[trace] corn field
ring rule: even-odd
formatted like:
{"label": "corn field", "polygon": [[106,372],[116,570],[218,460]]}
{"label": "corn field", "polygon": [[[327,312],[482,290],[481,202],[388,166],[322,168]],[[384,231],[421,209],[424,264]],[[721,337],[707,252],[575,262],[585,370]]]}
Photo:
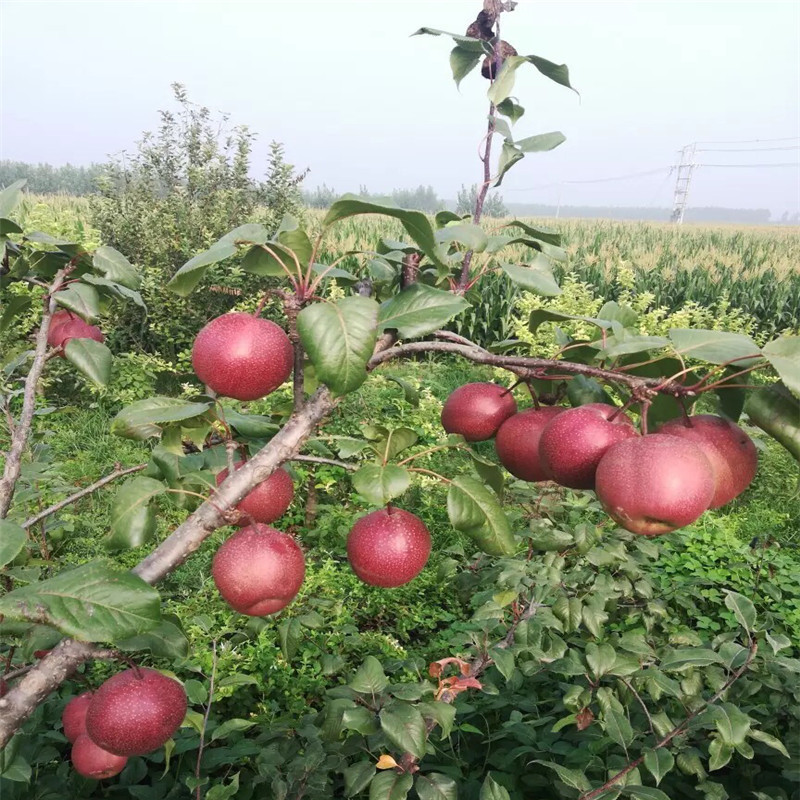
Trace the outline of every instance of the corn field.
{"label": "corn field", "polygon": [[[572,274],[610,301],[626,290],[649,296],[650,306],[674,311],[691,302],[710,307],[723,299],[755,320],[758,338],[769,338],[783,331],[800,330],[800,230],[796,227],[673,226],[665,223],[619,222],[600,220],[531,220],[536,224],[548,226],[561,233],[569,257],[567,263],[555,265],[557,278]],[[26,229],[37,228],[57,236],[80,240],[88,246],[97,246],[99,238],[91,223],[89,202],[86,198],[29,195],[25,200],[21,222]],[[349,218],[338,223],[327,235],[320,257],[326,263],[346,251],[372,250],[380,237],[403,240],[403,230],[397,221],[376,216]],[[482,313],[473,312],[471,325],[495,328],[494,338],[505,338],[507,321],[518,291],[502,276],[482,284]],[[308,209],[306,221],[310,228],[318,228],[325,212]],[[356,269],[360,260],[356,255],[340,264],[345,269]],[[504,220],[491,220],[491,226],[499,231]],[[518,258],[525,258],[525,250],[519,247]]]}

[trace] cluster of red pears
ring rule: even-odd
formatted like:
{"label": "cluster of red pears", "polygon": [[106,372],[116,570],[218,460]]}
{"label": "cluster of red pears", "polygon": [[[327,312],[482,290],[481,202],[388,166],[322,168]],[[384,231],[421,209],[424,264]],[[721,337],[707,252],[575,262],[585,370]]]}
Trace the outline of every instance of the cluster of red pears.
{"label": "cluster of red pears", "polygon": [[88,691],[76,696],[65,706],[62,716],[64,734],[72,744],[71,761],[76,771],[84,777],[99,780],[115,776],[123,770],[130,756],[146,754],[162,747],[176,732],[186,716],[187,698],[183,685],[153,669],[135,667],[116,674],[107,680],[94,692]]}
{"label": "cluster of red pears", "polygon": [[646,536],[658,536],[690,524],[710,508],[721,507],[745,490],[756,474],[758,453],[751,439],[738,425],[716,415],[695,415],[665,422],[654,434],[640,435],[631,418],[620,409],[606,404],[594,403],[572,408],[544,407],[518,412],[511,391],[492,383],[471,383],[456,389],[448,398],[442,410],[442,424],[447,432],[463,435],[467,441],[482,441],[494,437],[498,459],[513,476],[532,482],[550,480],[569,488],[594,490],[607,513],[624,529]]}
{"label": "cluster of red pears", "polygon": [[[55,348],[64,348],[69,340],[74,338],[78,339],[83,338],[91,339],[103,343],[104,336],[98,327],[89,324],[80,317],[65,309],[61,309],[53,314],[47,336],[48,345]],[[63,350],[60,354],[63,359]]]}
{"label": "cluster of red pears", "polygon": [[[242,527],[219,547],[212,564],[212,576],[223,599],[238,613],[256,616],[273,614],[287,606],[298,594],[305,576],[304,555],[293,537],[269,526],[286,512],[293,499],[294,490],[291,476],[281,468],[257,486],[237,505]],[[199,333],[193,345],[192,362],[197,377],[216,394],[243,401],[264,398],[289,379],[293,366],[293,349],[287,334],[276,323],[245,313],[228,313],[209,322]],[[366,583],[383,587],[395,587],[409,582],[422,570],[430,554],[431,540],[427,528],[416,516],[398,509],[388,508],[373,512],[357,521],[348,537],[347,552],[353,571]],[[218,486],[229,476],[227,468],[218,474],[216,480]]]}

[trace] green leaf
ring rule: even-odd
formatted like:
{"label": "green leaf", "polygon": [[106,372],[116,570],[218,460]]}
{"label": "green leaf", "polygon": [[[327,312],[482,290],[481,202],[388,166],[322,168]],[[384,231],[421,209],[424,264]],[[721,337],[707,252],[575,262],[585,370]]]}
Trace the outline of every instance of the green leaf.
{"label": "green leaf", "polygon": [[505,648],[495,647],[488,651],[497,668],[506,680],[509,680],[515,668],[515,661],[514,654]]}
{"label": "green leaf", "polygon": [[773,654],[776,654],[782,650],[791,647],[791,640],[783,634],[777,633],[772,635],[769,631],[765,631],[765,637],[773,651]]}
{"label": "green leaf", "polygon": [[9,185],[0,192],[0,218],[9,219],[11,215],[22,200],[22,190],[27,183],[27,179],[20,179]]}
{"label": "green leaf", "polygon": [[599,678],[608,673],[613,669],[616,658],[616,653],[613,647],[607,644],[598,645],[591,642],[587,644],[585,654],[586,660],[595,678]]}
{"label": "green leaf", "polygon": [[278,630],[282,653],[287,661],[291,660],[295,654],[303,638],[302,625],[297,617],[283,620],[278,626]]}
{"label": "green leaf", "polygon": [[337,395],[344,395],[357,389],[366,379],[366,365],[373,352],[377,336],[378,304],[369,297],[349,296],[335,302],[317,303],[306,307],[298,315],[297,328],[301,341],[315,368],[317,378],[324,383]]}
{"label": "green leaf", "polygon": [[470,305],[463,297],[419,283],[415,283],[380,305],[378,320],[379,330],[396,329],[400,338],[414,338],[428,334],[440,328],[451,319],[466,309]]}
{"label": "green leaf", "polygon": [[73,312],[86,321],[92,323],[100,314],[99,296],[95,288],[85,283],[80,282],[72,284],[65,289],[55,293],[54,297],[56,304]]}
{"label": "green leaf", "polygon": [[509,228],[520,228],[529,236],[536,240],[549,244],[555,247],[560,247],[562,243],[562,236],[554,230],[537,226],[533,226],[515,219],[504,227]]}
{"label": "green leaf", "polygon": [[400,774],[392,770],[386,770],[376,775],[371,781],[370,786],[369,800],[405,800],[413,784],[413,777],[409,774]]}
{"label": "green leaf", "polygon": [[609,405],[614,405],[613,400],[600,383],[592,378],[587,378],[582,375],[576,375],[567,382],[567,396],[572,406],[576,407],[582,405],[592,403],[605,403]]}
{"label": "green leaf", "polygon": [[749,599],[738,593],[726,589],[725,606],[734,613],[734,615],[741,626],[748,632],[754,631],[756,623],[756,610],[754,604]]}
{"label": "green leaf", "polygon": [[451,732],[455,721],[456,711],[455,707],[450,703],[446,703],[442,701],[428,701],[417,703],[417,708],[423,716],[434,721],[440,726],[442,738],[448,738]]}
{"label": "green leaf", "polygon": [[684,648],[680,649],[668,650],[661,660],[659,666],[661,670],[680,670],[692,667],[702,667],[717,663],[724,663],[721,658],[714,650],[699,648]]}
{"label": "green leaf", "polygon": [[393,375],[383,374],[384,378],[397,384],[403,391],[406,402],[415,407],[419,406],[420,395],[418,389],[406,380]]}
{"label": "green leaf", "polygon": [[138,273],[126,258],[117,250],[109,246],[101,246],[95,252],[93,258],[93,267],[107,279],[133,290],[139,289],[141,283]]}
{"label": "green leaf", "polygon": [[457,800],[458,794],[458,788],[456,782],[450,777],[441,773],[432,772],[424,774],[417,774],[415,782],[415,788],[419,796],[419,800]]}
{"label": "green leaf", "polygon": [[401,701],[396,701],[390,706],[384,707],[380,712],[379,717],[382,730],[393,745],[402,751],[411,753],[415,757],[420,759],[425,755],[427,736],[425,723],[421,713],[412,705]]}
{"label": "green leaf", "polygon": [[743,743],[750,731],[751,722],[749,717],[736,706],[731,703],[722,703],[724,704],[711,706],[707,709],[713,719],[721,741],[732,746],[737,746]]}
{"label": "green leaf", "polygon": [[421,212],[402,209],[392,205],[384,205],[367,201],[353,194],[347,194],[332,204],[322,224],[326,227],[340,220],[351,216],[374,213],[395,218],[399,220],[408,234],[419,247],[426,256],[438,266],[447,267],[435,238],[434,230],[425,214]]}
{"label": "green leaf", "polygon": [[714,739],[710,742],[709,749],[709,758],[708,767],[709,771],[715,771],[727,765],[733,754],[734,750],[733,746],[725,743],[719,739]]}
{"label": "green leaf", "polygon": [[536,762],[554,771],[562,782],[573,788],[586,792],[591,789],[591,785],[584,773],[576,769],[569,769],[557,763],[541,760],[537,760]]}
{"label": "green leaf", "polygon": [[451,37],[457,43],[466,48],[474,51],[488,54],[491,53],[491,46],[479,39],[428,27],[423,27],[414,32],[413,36],[420,35],[445,36]]}
{"label": "green leaf", "polygon": [[480,479],[491,488],[497,494],[498,498],[502,499],[505,481],[503,470],[497,465],[482,458],[473,452],[470,452],[471,460]]}
{"label": "green leaf", "polygon": [[800,400],[794,397],[783,384],[772,384],[749,393],[744,409],[751,421],[786,448],[796,460],[800,462]]}
{"label": "green leaf", "polygon": [[140,293],[121,284],[108,279],[107,278],[86,273],[82,276],[81,280],[86,283],[99,288],[103,294],[125,302],[131,301],[146,311],[146,306]]}
{"label": "green leaf", "polygon": [[499,187],[502,183],[505,174],[517,163],[524,158],[524,153],[512,143],[505,141],[502,146],[497,169],[497,177],[494,186]]}
{"label": "green leaf", "polygon": [[500,262],[500,267],[509,277],[512,281],[531,291],[544,296],[559,296],[562,292],[555,278],[549,261],[544,256],[540,256],[528,265],[516,265]]}
{"label": "green leaf", "polygon": [[569,533],[554,528],[538,526],[529,537],[529,541],[533,549],[543,551],[562,551],[574,545],[574,537]]}
{"label": "green leaf", "polygon": [[6,519],[0,519],[0,567],[7,565],[19,554],[25,545],[27,540],[27,535],[25,530],[20,526]]}
{"label": "green leaf", "polygon": [[87,338],[70,338],[64,348],[64,357],[71,363],[84,375],[96,384],[106,385],[110,377],[113,356],[109,348],[103,343]]}
{"label": "green leaf", "polygon": [[260,415],[250,414],[243,414],[227,406],[223,408],[224,418],[225,422],[236,430],[242,437],[261,439],[270,437],[279,431],[280,427],[268,417]]}
{"label": "green leaf", "polygon": [[455,529],[466,532],[483,551],[493,556],[509,556],[514,554],[516,546],[508,520],[499,503],[496,494],[472,477],[462,475],[453,479],[448,492],[447,507],[450,520]]}
{"label": "green leaf", "polygon": [[366,436],[371,440],[369,445],[384,463],[390,461],[401,452],[416,443],[419,435],[413,430],[405,427],[396,428],[391,430],[382,426],[364,425],[363,429]]}
{"label": "green leaf", "polygon": [[603,715],[602,722],[602,726],[605,732],[611,739],[622,747],[625,748],[632,743],[634,736],[632,727],[626,715],[612,708],[608,708]]}
{"label": "green leaf", "polygon": [[715,364],[721,364],[733,361],[737,367],[743,368],[757,363],[762,357],[758,345],[747,335],[723,331],[691,329],[670,329],[669,337],[677,351],[685,356]]}
{"label": "green leaf", "polygon": [[160,597],[155,589],[130,572],[119,572],[98,561],[94,561],[62,572],[55,577],[16,589],[0,598],[0,613],[12,619],[50,625],[66,635],[81,641],[98,642],[112,642],[128,638],[151,628],[160,621]]}
{"label": "green leaf", "polygon": [[137,440],[142,440],[159,435],[166,424],[192,419],[205,413],[213,405],[213,401],[191,402],[178,398],[155,396],[138,401],[122,409],[111,422],[111,432],[122,437]]}
{"label": "green leaf", "polygon": [[467,75],[476,67],[480,60],[482,55],[480,51],[469,49],[458,44],[450,53],[450,65],[457,88],[463,79]]}
{"label": "green leaf", "polygon": [[[246,252],[241,264],[243,271],[263,277],[281,277],[286,275],[286,269],[292,274],[296,274],[296,267],[287,249],[274,242],[269,242],[266,248],[256,244]],[[281,262],[286,268],[281,266]]]}
{"label": "green leaf", "polygon": [[503,786],[499,784],[492,778],[491,773],[488,773],[486,778],[482,784],[480,793],[479,800],[510,800],[509,792]]}
{"label": "green leaf", "polygon": [[635,800],[672,800],[669,796],[659,789],[641,785],[631,785],[622,787],[623,793],[629,797],[635,798]]}
{"label": "green leaf", "polygon": [[478,225],[468,222],[461,222],[454,224],[450,224],[436,231],[435,235],[437,242],[444,244],[455,242],[462,244],[465,248],[479,253],[484,251],[488,243],[488,237],[485,231]]}
{"label": "green leaf", "polygon": [[360,793],[369,785],[377,771],[375,765],[369,761],[361,761],[345,769],[343,773],[345,788],[345,793],[347,797],[352,797]]}
{"label": "green leaf", "polygon": [[164,618],[154,627],[145,632],[116,643],[116,648],[125,651],[140,651],[147,650],[157,657],[175,659],[188,657],[189,651],[189,643],[184,633],[179,626],[179,619],[173,616],[174,622]]}
{"label": "green leaf", "polygon": [[198,254],[191,259],[179,269],[168,283],[166,288],[171,290],[180,296],[185,297],[190,294],[202,279],[209,266],[215,264],[236,254],[237,248],[235,244],[230,241],[221,240],[212,245],[209,249]]}
{"label": "green leaf", "polygon": [[149,502],[155,497],[166,492],[166,486],[161,482],[149,477],[138,476],[125,482],[117,492],[111,511],[111,528],[110,533],[104,544],[107,549],[113,551],[138,547],[148,542],[156,531],[155,511]]}
{"label": "green leaf", "polygon": [[366,465],[352,475],[352,483],[357,492],[370,503],[377,506],[383,506],[404,493],[410,485],[410,474],[405,468],[395,465],[389,464],[385,466],[375,465]]}
{"label": "green leaf", "polygon": [[[306,267],[313,253],[313,245],[305,231],[295,223],[295,228],[281,230],[278,234],[278,239],[281,244],[296,257],[302,267]],[[290,270],[296,270],[294,259],[289,263]]]}
{"label": "green leaf", "polygon": [[240,787],[239,782],[239,777],[240,773],[236,772],[232,777],[228,784],[218,783],[211,787],[205,795],[205,800],[229,800],[234,797],[238,792]]}
{"label": "green leaf", "polygon": [[16,316],[21,314],[28,310],[32,304],[32,300],[30,296],[26,295],[13,295],[4,300],[4,309],[0,321],[0,333],[4,332],[10,325]]}
{"label": "green leaf", "polygon": [[[220,238],[217,243],[252,244],[263,244],[269,241],[270,235],[269,231],[262,223],[246,223],[235,228]],[[281,229],[284,223],[282,221]]]}
{"label": "green leaf", "polygon": [[238,718],[232,718],[226,720],[213,731],[210,741],[216,741],[227,737],[230,733],[248,730],[257,724],[255,721]]}
{"label": "green leaf", "polygon": [[4,218],[0,218],[0,240],[7,238],[9,234],[16,234],[23,233],[23,229],[13,221]]}
{"label": "green leaf", "polygon": [[625,331],[607,338],[605,345],[599,347],[598,358],[610,359],[628,355],[661,349],[669,345],[669,340],[663,337],[655,336],[632,335]]}
{"label": "green leaf", "polygon": [[777,738],[761,730],[750,730],[748,734],[749,738],[760,742],[780,752],[785,758],[791,758],[784,744]]}
{"label": "green leaf", "polygon": [[533,55],[528,56],[511,56],[506,59],[496,79],[486,94],[491,102],[497,105],[501,103],[510,96],[514,86],[516,70],[524,63],[532,63],[538,71],[555,82],[574,90],[569,81],[569,72],[566,65],[558,65],[546,59]]}
{"label": "green leaf", "polygon": [[352,690],[360,693],[376,695],[381,693],[388,685],[388,680],[386,677],[381,664],[374,656],[367,656],[348,685]]}
{"label": "green leaf", "polygon": [[554,149],[564,142],[566,138],[562,132],[558,131],[554,131],[524,138],[516,141],[515,145],[525,153],[532,152],[543,152],[550,151]]}
{"label": "green leaf", "polygon": [[552,612],[564,625],[565,631],[569,632],[576,631],[579,627],[582,621],[582,613],[583,605],[580,599],[576,597],[570,598],[562,594],[552,605]]}
{"label": "green leaf", "polygon": [[800,398],[800,336],[782,336],[766,344],[761,351],[776,371],[783,383],[796,397]]}
{"label": "green leaf", "polygon": [[660,785],[663,777],[673,769],[675,762],[673,755],[667,748],[661,748],[647,751],[644,756],[644,765],[654,778],[657,785]]}
{"label": "green leaf", "polygon": [[612,322],[608,320],[604,320],[577,315],[573,315],[546,309],[535,309],[531,314],[529,320],[529,329],[532,333],[536,333],[541,324],[548,321],[563,321],[574,320],[581,321],[593,324],[602,329],[607,329],[612,327]]}

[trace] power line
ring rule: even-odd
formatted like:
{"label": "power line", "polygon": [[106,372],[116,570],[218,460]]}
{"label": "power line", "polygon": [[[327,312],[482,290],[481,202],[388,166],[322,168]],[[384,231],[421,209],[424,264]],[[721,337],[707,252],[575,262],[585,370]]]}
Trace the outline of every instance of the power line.
{"label": "power line", "polygon": [[554,187],[565,185],[588,184],[602,183],[630,179],[647,176],[664,172],[670,172],[675,168],[671,166],[665,166],[657,169],[617,176],[586,180],[565,180],[542,185],[521,188],[509,189],[505,191],[529,191]]}
{"label": "power line", "polygon": [[796,137],[788,137],[769,139],[738,140],[716,141],[704,141],[694,142],[695,145],[722,144],[752,144],[764,142],[769,143],[791,141],[800,141],[800,136]]}
{"label": "power line", "polygon": [[800,161],[793,162],[769,163],[743,164],[696,164],[695,167],[711,167],[734,168],[752,168],[775,167],[787,167],[791,166],[796,167],[800,167]]}
{"label": "power line", "polygon": [[741,149],[719,148],[698,148],[695,152],[760,152],[779,151],[800,150],[800,146],[794,145],[796,146],[771,147],[765,148],[745,148]]}

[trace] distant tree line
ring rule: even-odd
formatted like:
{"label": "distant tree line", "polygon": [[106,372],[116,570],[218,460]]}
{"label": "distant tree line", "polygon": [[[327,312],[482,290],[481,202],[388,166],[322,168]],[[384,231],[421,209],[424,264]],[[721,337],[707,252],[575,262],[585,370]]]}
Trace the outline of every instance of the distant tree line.
{"label": "distant tree line", "polygon": [[[475,184],[470,187],[462,186],[455,201],[447,200],[439,197],[433,187],[420,185],[415,189],[394,189],[388,193],[374,193],[369,191],[365,185],[360,186],[358,195],[370,201],[378,203],[392,203],[403,208],[422,211],[431,214],[444,209],[454,210],[457,214],[471,214],[474,209],[479,187]],[[327,208],[342,194],[323,183],[312,191],[303,191],[303,200],[307,206],[314,208]],[[487,196],[483,209],[484,216],[493,217],[506,217],[509,213],[499,193],[495,192]]]}
{"label": "distant tree line", "polygon": [[98,192],[97,181],[103,170],[102,164],[93,163],[88,166],[78,166],[70,164],[55,166],[45,163],[32,164],[18,161],[0,160],[0,186],[6,186],[20,179],[27,179],[27,189],[32,192],[42,194],[66,194],[78,196],[92,194]]}
{"label": "distant tree line", "polygon": [[[558,215],[565,218],[588,218],[647,221],[669,221],[672,213],[670,208],[600,206],[557,206],[543,204],[509,203],[510,214],[517,216],[552,217]],[[729,208],[709,206],[703,207],[687,208],[684,219],[689,222],[723,222],[754,224],[769,224],[777,221],[783,224],[797,224],[800,220],[800,213],[790,216],[787,212],[778,220],[772,220],[770,209],[749,209]]]}

